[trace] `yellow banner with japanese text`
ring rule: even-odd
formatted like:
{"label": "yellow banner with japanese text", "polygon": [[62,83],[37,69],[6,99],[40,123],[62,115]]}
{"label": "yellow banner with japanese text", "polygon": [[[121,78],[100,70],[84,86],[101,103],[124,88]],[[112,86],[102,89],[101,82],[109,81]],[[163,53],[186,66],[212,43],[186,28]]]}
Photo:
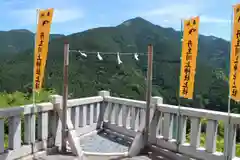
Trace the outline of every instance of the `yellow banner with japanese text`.
{"label": "yellow banner with japanese text", "polygon": [[38,24],[37,29],[35,42],[34,59],[34,85],[33,90],[37,92],[41,89],[43,82],[44,75],[46,62],[47,58],[48,50],[49,37],[50,33],[50,29],[52,21],[53,13],[54,10],[52,9],[47,9],[45,10],[40,10],[39,13]]}
{"label": "yellow banner with japanese text", "polygon": [[239,61],[240,51],[240,4],[236,4],[238,5],[233,6],[234,13],[233,20],[233,30],[232,37],[231,52],[230,65],[229,84],[229,93],[231,98],[236,101],[240,101],[240,65]]}
{"label": "yellow banner with japanese text", "polygon": [[179,96],[184,98],[191,99],[192,99],[193,95],[194,87],[195,73],[196,65],[196,61],[198,50],[198,41],[199,23],[200,19],[199,17],[195,17],[184,21],[184,29],[183,34],[182,49],[181,62],[180,81],[180,91]]}

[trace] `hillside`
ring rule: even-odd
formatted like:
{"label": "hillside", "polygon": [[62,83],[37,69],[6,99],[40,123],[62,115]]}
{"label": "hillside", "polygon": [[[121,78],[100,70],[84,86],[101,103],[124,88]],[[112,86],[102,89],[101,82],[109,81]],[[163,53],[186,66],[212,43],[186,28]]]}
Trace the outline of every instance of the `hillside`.
{"label": "hillside", "polygon": [[[92,29],[82,32],[69,35],[64,37],[60,37],[51,40],[49,48],[49,53],[47,65],[45,88],[55,88],[58,93],[61,93],[62,87],[63,49],[63,42],[67,40],[72,50],[102,51],[125,52],[147,52],[147,46],[150,42],[154,47],[153,95],[164,96],[165,102],[175,104],[177,103],[178,85],[181,48],[181,33],[170,28],[163,28],[138,17],[133,19],[128,20],[117,26],[113,27],[104,27]],[[103,61],[98,61],[96,55],[90,55],[86,58],[82,57],[77,53],[70,52],[69,93],[75,97],[95,95],[98,90],[106,89],[111,91],[114,95],[140,99],[144,99],[145,81],[147,56],[140,56],[140,61],[136,62],[132,56],[121,56],[123,64],[117,66],[116,55],[103,55]],[[227,93],[228,95],[227,82],[222,79],[227,74],[228,68],[229,42],[215,37],[201,35],[199,41],[199,51],[197,65],[197,71],[195,89],[195,93],[198,97],[195,102],[201,101],[206,108],[226,111],[227,107]],[[0,91],[12,92],[18,90],[26,92],[31,85],[32,77],[32,49],[27,50],[20,54],[15,55],[11,58],[4,59],[0,68]],[[182,99],[181,104],[192,104],[192,101],[183,101]],[[215,70],[219,73],[223,73],[223,77],[216,76]],[[20,39],[26,39],[22,35]]]}
{"label": "hillside", "polygon": [[[0,55],[7,54],[20,53],[25,51],[28,49],[33,48],[34,44],[34,38],[35,34],[29,31],[24,29],[20,29],[20,30],[0,31],[0,37],[1,41],[0,44],[1,52],[0,50]],[[50,40],[64,36],[65,35],[57,34],[53,34],[50,36]]]}

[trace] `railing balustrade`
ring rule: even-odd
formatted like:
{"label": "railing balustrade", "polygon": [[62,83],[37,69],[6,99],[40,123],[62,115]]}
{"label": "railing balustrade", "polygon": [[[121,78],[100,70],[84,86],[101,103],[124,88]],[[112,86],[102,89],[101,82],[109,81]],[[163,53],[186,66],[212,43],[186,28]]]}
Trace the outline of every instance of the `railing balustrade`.
{"label": "railing balustrade", "polygon": [[[230,119],[227,113],[184,107],[180,107],[180,143],[178,144],[176,138],[176,121],[179,110],[178,106],[163,104],[162,97],[153,97],[151,103],[151,114],[153,114],[153,118],[150,125],[149,144],[195,158],[210,160],[224,160],[225,156],[229,155],[233,159],[238,159],[235,155],[236,149],[236,129],[240,122],[240,115],[234,114],[230,114]],[[51,102],[36,104],[36,106],[30,105],[8,108],[4,109],[0,109],[0,160],[10,160],[26,156],[42,150],[57,149],[61,146],[61,122],[54,108],[62,103],[62,96],[54,95]],[[79,137],[87,133],[103,128],[113,131],[120,135],[124,136],[131,141],[139,130],[140,126],[145,124],[145,112],[146,102],[122,98],[112,97],[108,91],[100,91],[98,96],[76,99],[70,99],[67,103],[69,113],[76,132]],[[218,125],[220,121],[224,124],[224,140],[226,143],[227,131],[226,127],[230,121],[228,151],[225,143],[223,152],[216,152],[216,142],[218,134]],[[201,134],[205,135],[205,146],[200,145]],[[206,128],[202,131],[201,119],[206,119]],[[187,128],[191,128],[189,134]]]}

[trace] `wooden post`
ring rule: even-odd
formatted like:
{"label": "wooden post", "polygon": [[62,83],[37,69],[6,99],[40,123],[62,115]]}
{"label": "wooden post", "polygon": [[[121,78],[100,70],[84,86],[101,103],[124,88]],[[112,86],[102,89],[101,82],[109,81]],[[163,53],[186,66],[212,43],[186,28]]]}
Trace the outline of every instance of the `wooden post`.
{"label": "wooden post", "polygon": [[63,109],[62,116],[62,145],[61,150],[62,152],[66,152],[66,141],[67,135],[66,131],[67,131],[66,125],[67,107],[68,91],[68,72],[69,56],[69,45],[70,44],[66,43],[64,45],[64,66],[63,70],[64,74],[64,78],[63,95],[63,102],[62,111]]}
{"label": "wooden post", "polygon": [[150,43],[150,45],[148,45],[148,63],[147,78],[147,82],[146,99],[146,112],[145,121],[144,138],[144,145],[147,145],[148,141],[149,125],[150,109],[152,88],[152,68],[153,52],[153,47]]}
{"label": "wooden post", "polygon": [[152,45],[149,45],[148,48],[148,63],[147,80],[146,99],[146,114],[144,123],[141,123],[136,135],[129,149],[129,154],[127,154],[131,157],[137,156],[141,151],[144,151],[144,149],[147,145],[148,141],[149,128],[150,120],[152,120],[153,116],[153,114],[150,114],[151,95],[152,85],[152,59],[153,49]]}

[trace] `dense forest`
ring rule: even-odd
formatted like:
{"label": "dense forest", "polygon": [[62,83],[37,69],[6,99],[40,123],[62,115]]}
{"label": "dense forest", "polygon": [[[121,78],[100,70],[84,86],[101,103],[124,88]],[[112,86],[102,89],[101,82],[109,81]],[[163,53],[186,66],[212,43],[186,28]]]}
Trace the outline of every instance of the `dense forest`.
{"label": "dense forest", "polygon": [[[165,28],[151,23],[139,17],[128,20],[117,26],[96,28],[73,34],[67,36],[58,34],[51,35],[49,49],[44,85],[44,90],[37,97],[37,102],[47,101],[50,94],[62,94],[63,72],[63,47],[64,41],[68,41],[70,45],[70,50],[82,50],[94,52],[120,52],[120,56],[123,63],[118,65],[116,55],[101,55],[103,60],[99,61],[96,54],[90,54],[86,57],[81,56],[78,52],[70,52],[69,79],[69,95],[71,98],[76,97],[82,97],[96,95],[99,90],[109,90],[113,96],[117,96],[145,100],[147,61],[147,54],[139,56],[140,61],[136,61],[132,55],[121,55],[121,52],[146,53],[148,44],[152,44],[154,48],[153,65],[153,87],[152,94],[155,96],[162,96],[165,103],[178,104],[179,77],[181,48],[181,37],[182,33],[171,28]],[[12,30],[5,32],[0,32],[0,103],[0,107],[8,107],[32,103],[32,84],[34,33],[27,30]],[[199,50],[197,60],[197,66],[194,96],[193,100],[181,100],[181,104],[189,107],[202,108],[221,111],[227,111],[228,85],[228,78],[230,45],[228,41],[216,37],[199,35]],[[223,124],[220,123],[218,128],[217,151],[223,151]],[[232,112],[239,113],[240,109],[239,104],[231,103]],[[201,147],[205,142],[205,135],[201,134]],[[240,155],[240,146],[238,143],[237,148],[237,155]],[[203,118],[202,124],[205,123]]]}
{"label": "dense forest", "polygon": [[[99,61],[96,55],[92,54],[85,57],[81,56],[78,52],[70,52],[69,79],[69,94],[73,97],[82,97],[96,94],[100,90],[109,90],[112,95],[116,96],[140,99],[145,99],[145,84],[147,65],[147,55],[139,55],[139,61],[136,61],[132,55],[121,55],[121,52],[140,52],[146,53],[148,44],[152,44],[154,48],[153,65],[153,96],[163,96],[165,103],[178,104],[178,90],[181,49],[181,32],[170,28],[165,28],[151,23],[139,17],[125,21],[116,27],[105,27],[90,29],[83,32],[75,33],[67,36],[61,35],[51,35],[49,49],[44,87],[46,89],[55,89],[58,94],[62,94],[62,89],[63,47],[64,41],[68,41],[70,45],[70,50],[81,50],[97,52],[120,52],[120,56],[123,63],[118,66],[116,55],[102,55],[103,60]],[[216,37],[199,35],[199,51],[197,59],[197,67],[194,96],[194,100],[181,100],[181,104],[186,106],[211,109],[223,111],[227,111],[228,83],[227,79],[229,64],[229,42]],[[34,33],[26,30],[13,30],[6,32],[0,32],[0,39],[2,39],[0,55],[0,92],[11,93],[17,91],[27,93],[31,92],[32,82],[33,51]],[[239,105],[232,103],[232,112],[239,112]]]}

